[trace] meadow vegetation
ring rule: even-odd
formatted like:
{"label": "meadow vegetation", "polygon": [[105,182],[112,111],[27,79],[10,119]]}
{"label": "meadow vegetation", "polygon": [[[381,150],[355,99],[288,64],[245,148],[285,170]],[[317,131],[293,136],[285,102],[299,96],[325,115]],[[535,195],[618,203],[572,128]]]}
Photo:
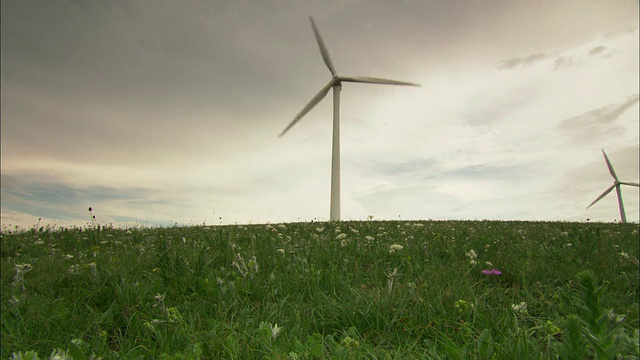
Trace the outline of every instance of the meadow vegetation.
{"label": "meadow vegetation", "polygon": [[597,359],[638,358],[639,225],[633,224],[473,221],[363,221],[351,222],[149,228],[126,229],[92,224],[84,228],[35,228],[23,233],[1,233],[1,359],[360,359]]}

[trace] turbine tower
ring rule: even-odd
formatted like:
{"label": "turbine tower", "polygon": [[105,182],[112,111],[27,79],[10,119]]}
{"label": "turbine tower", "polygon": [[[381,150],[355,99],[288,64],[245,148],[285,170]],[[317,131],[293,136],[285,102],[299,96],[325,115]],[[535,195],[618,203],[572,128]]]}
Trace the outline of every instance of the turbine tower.
{"label": "turbine tower", "polygon": [[627,185],[631,186],[640,187],[640,184],[631,182],[620,182],[615,172],[611,163],[603,149],[602,150],[603,154],[608,168],[610,173],[614,179],[614,183],[607,189],[586,208],[588,209],[593,205],[608,194],[615,188],[616,189],[619,207],[620,214],[622,224],[627,222],[624,208],[623,203],[621,191],[621,185]]}
{"label": "turbine tower", "polygon": [[333,88],[333,124],[332,147],[331,189],[330,221],[340,221],[340,93],[343,82],[348,82],[391,85],[421,86],[414,83],[370,77],[355,77],[339,76],[334,67],[326,47],[312,18],[310,17],[311,24],[324,62],[331,74],[332,78],[311,100],[279,135],[280,138],[286,133],[328,94],[329,90]]}

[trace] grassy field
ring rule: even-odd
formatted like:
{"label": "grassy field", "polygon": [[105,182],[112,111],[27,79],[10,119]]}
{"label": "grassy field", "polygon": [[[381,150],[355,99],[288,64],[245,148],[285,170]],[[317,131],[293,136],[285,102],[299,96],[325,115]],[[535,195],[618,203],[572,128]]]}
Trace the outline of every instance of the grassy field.
{"label": "grassy field", "polygon": [[335,359],[533,359],[638,358],[639,225],[633,224],[469,221],[369,221],[353,222],[234,226],[121,229],[103,226],[78,229],[33,229],[27,232],[1,235],[1,358],[60,359]]}

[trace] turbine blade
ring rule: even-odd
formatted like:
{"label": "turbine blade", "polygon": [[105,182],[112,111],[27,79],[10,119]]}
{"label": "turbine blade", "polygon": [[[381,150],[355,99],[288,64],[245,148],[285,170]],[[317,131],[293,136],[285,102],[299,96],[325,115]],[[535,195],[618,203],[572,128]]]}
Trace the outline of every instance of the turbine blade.
{"label": "turbine blade", "polygon": [[380,78],[370,77],[345,77],[339,76],[339,80],[344,82],[367,83],[375,84],[394,85],[418,86],[422,86],[418,84],[409,82],[393,80]]}
{"label": "turbine blade", "polygon": [[622,184],[631,186],[640,187],[640,184],[639,183],[627,182],[619,182],[619,184]]}
{"label": "turbine blade", "polygon": [[311,100],[300,112],[294,119],[278,136],[281,137],[291,128],[303,117],[324,98],[327,94],[336,81],[334,78],[329,83],[322,88]]}
{"label": "turbine blade", "polygon": [[616,181],[617,182],[619,182],[616,174],[611,163],[603,149],[601,149],[606,161],[609,171],[612,176]]}
{"label": "turbine blade", "polygon": [[312,26],[322,57],[325,64],[331,72],[332,76],[336,77],[336,71],[333,65],[331,60],[327,49],[313,20],[312,17],[309,17],[311,22]]}
{"label": "turbine blade", "polygon": [[589,208],[612,191],[616,186],[616,183],[615,183],[612,185],[606,190],[587,207],[587,209]]}

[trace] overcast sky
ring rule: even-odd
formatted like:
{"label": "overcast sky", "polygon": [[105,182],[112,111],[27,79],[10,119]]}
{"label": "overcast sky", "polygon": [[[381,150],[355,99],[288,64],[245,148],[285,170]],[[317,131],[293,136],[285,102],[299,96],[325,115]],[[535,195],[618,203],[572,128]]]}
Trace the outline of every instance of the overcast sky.
{"label": "overcast sky", "polygon": [[[421,83],[421,88],[345,83],[341,94],[342,219],[471,219],[594,221],[620,220],[614,191],[588,210],[586,206],[613,183],[600,149],[605,149],[621,181],[639,182],[639,96],[638,1],[627,0],[341,1],[140,1],[2,0],[1,5],[1,201],[2,227],[48,224],[81,226],[90,221],[89,206],[100,224],[145,225],[249,223],[329,220],[332,100],[330,95],[282,138],[277,136],[302,108],[330,79],[308,20],[313,16],[340,76],[371,76]],[[622,186],[628,221],[639,221],[639,188]]]}

